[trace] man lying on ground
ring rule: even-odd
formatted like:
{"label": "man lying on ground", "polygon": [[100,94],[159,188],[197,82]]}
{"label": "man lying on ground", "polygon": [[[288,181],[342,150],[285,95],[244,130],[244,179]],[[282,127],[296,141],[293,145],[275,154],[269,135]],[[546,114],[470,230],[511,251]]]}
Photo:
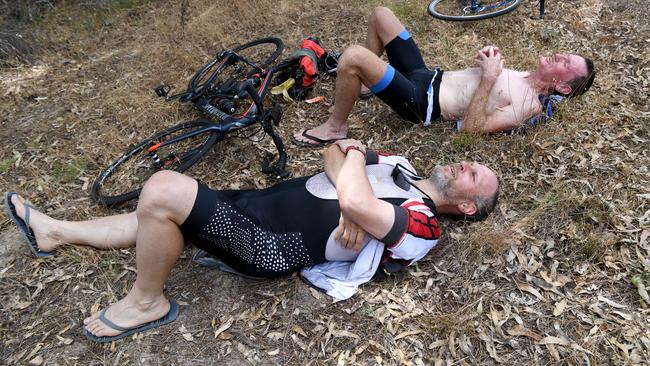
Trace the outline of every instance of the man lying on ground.
{"label": "man lying on ground", "polygon": [[[213,190],[180,173],[165,171],[154,174],[144,186],[135,212],[78,222],[56,220],[34,209],[18,194],[10,192],[5,195],[5,210],[24,234],[32,250],[39,256],[52,255],[57,247],[65,243],[91,246],[99,249],[136,247],[137,278],[130,292],[116,303],[84,320],[84,334],[95,342],[107,342],[173,321],[178,313],[178,305],[163,294],[164,285],[187,240],[244,275],[271,278],[289,274],[306,267],[311,282],[317,285],[327,281],[328,269],[319,266],[344,261],[373,268],[364,280],[348,278],[341,281],[367,282],[378,271],[394,271],[422,258],[436,245],[440,232],[437,219],[439,214],[483,218],[493,210],[498,194],[498,179],[493,171],[481,164],[464,162],[434,168],[430,178],[422,179],[416,176],[411,165],[404,158],[377,154],[355,140],[341,140],[324,152],[325,171],[316,175],[292,179],[263,190]],[[376,258],[370,258],[371,264],[359,262],[357,258],[371,246]]]}
{"label": "man lying on ground", "polygon": [[[576,55],[558,54],[548,57],[540,57],[536,71],[524,72],[503,68],[504,58],[497,47],[487,46],[477,53],[475,61],[477,67],[458,71],[443,71],[438,68],[430,70],[425,64],[418,48],[407,30],[389,9],[381,7],[374,10],[369,19],[368,30],[365,46],[353,45],[346,49],[342,55],[338,67],[333,112],[325,123],[311,129],[304,129],[294,134],[294,142],[300,145],[316,147],[346,137],[348,130],[347,119],[359,95],[374,93],[400,116],[414,123],[429,125],[431,121],[440,117],[445,120],[461,120],[460,129],[467,132],[486,133],[510,130],[519,127],[532,117],[542,113],[541,95],[558,94],[571,97],[582,94],[590,88],[595,76],[594,66],[592,60]],[[380,57],[385,49],[388,59],[388,65]]]}

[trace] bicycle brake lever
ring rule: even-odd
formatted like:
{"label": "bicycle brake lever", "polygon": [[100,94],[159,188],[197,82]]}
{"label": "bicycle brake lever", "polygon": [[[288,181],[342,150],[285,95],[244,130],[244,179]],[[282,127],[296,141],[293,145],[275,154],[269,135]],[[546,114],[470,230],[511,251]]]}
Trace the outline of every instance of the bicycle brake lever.
{"label": "bicycle brake lever", "polygon": [[276,104],[271,107],[270,114],[270,118],[271,120],[275,126],[279,126],[279,124],[282,118],[283,114],[282,108],[278,105]]}
{"label": "bicycle brake lever", "polygon": [[273,158],[273,154],[267,154],[264,158],[261,163],[262,167],[261,166],[263,174],[275,174],[277,179],[283,179],[289,177],[289,172],[284,169],[284,166],[279,166],[281,165],[281,161],[271,164]]}

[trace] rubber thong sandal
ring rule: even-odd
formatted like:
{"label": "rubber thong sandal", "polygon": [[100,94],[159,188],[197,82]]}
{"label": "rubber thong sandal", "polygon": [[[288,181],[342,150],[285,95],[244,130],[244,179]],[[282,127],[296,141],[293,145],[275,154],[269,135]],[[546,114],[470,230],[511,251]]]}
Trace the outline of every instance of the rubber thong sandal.
{"label": "rubber thong sandal", "polygon": [[30,227],[30,209],[35,208],[28,203],[24,202],[25,212],[25,219],[23,220],[18,216],[15,205],[11,201],[11,197],[18,194],[15,192],[6,192],[4,199],[5,204],[4,206],[5,212],[17,227],[25,239],[30,249],[36,257],[47,257],[55,255],[55,251],[46,252],[39,249],[35,239],[35,235]]}
{"label": "rubber thong sandal", "polygon": [[84,327],[83,334],[91,341],[99,343],[106,343],[121,339],[135,333],[141,332],[158,327],[173,322],[178,317],[179,311],[179,307],[176,301],[172,299],[170,302],[170,308],[167,314],[161,318],[135,327],[129,328],[120,327],[109,320],[104,316],[107,309],[102,310],[98,319],[111,328],[119,331],[123,331],[123,333],[113,336],[107,336],[99,337],[92,334]]}
{"label": "rubber thong sandal", "polygon": [[306,129],[302,132],[302,136],[316,143],[310,143],[299,140],[292,136],[292,142],[299,146],[305,147],[318,148],[323,147],[336,141],[344,139],[345,138],[322,139],[312,135],[308,133],[308,129]]}
{"label": "rubber thong sandal", "polygon": [[374,96],[375,95],[372,91],[368,90],[367,92],[360,92],[359,97],[359,99],[365,100],[370,98]]}

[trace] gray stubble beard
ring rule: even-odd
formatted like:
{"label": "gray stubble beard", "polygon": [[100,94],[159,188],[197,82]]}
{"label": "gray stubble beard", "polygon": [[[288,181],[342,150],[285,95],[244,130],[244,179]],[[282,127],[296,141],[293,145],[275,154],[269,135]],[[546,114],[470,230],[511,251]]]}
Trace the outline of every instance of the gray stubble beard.
{"label": "gray stubble beard", "polygon": [[441,194],[444,198],[448,198],[448,191],[450,180],[444,175],[443,171],[443,167],[437,164],[434,168],[429,179],[440,195]]}

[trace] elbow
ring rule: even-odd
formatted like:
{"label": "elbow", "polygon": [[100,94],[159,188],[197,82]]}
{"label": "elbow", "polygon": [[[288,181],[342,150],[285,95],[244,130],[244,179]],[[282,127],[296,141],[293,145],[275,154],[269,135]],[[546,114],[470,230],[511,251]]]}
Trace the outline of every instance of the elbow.
{"label": "elbow", "polygon": [[360,194],[355,194],[347,189],[343,188],[337,190],[339,205],[341,211],[343,215],[353,219],[359,215],[363,206],[363,199]]}
{"label": "elbow", "polygon": [[484,132],[484,127],[482,123],[472,123],[476,121],[474,121],[465,120],[462,124],[460,130],[462,133],[477,134]]}

